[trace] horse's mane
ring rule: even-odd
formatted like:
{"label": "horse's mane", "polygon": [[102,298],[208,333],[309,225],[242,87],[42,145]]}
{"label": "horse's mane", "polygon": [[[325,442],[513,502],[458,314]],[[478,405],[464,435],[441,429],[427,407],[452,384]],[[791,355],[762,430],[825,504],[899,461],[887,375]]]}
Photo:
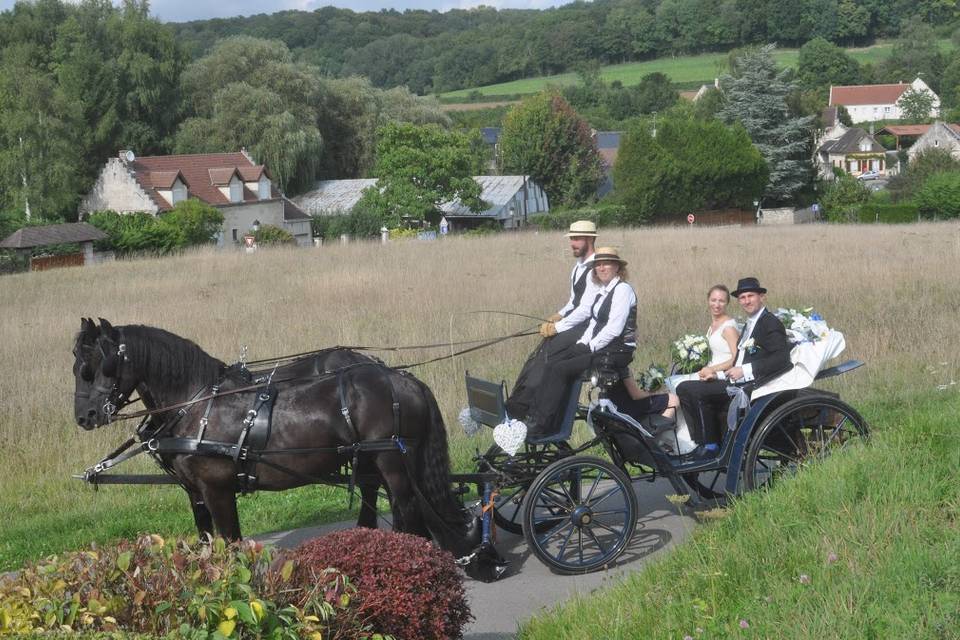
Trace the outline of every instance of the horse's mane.
{"label": "horse's mane", "polygon": [[225,365],[223,362],[211,356],[193,342],[162,329],[144,325],[126,325],[119,328],[127,349],[127,356],[142,368],[151,370],[166,387],[174,388],[189,383],[210,385],[216,383]]}

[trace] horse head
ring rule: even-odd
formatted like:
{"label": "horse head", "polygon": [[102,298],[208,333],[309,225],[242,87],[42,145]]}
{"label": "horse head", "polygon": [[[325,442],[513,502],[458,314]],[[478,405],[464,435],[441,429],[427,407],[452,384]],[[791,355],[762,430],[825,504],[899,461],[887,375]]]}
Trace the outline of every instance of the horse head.
{"label": "horse head", "polygon": [[75,359],[73,370],[75,378],[75,417],[79,426],[88,430],[107,424],[136,386],[137,382],[130,367],[122,365],[127,362],[126,349],[119,331],[101,317],[99,327],[92,319],[82,318],[81,329],[76,338],[73,351]]}

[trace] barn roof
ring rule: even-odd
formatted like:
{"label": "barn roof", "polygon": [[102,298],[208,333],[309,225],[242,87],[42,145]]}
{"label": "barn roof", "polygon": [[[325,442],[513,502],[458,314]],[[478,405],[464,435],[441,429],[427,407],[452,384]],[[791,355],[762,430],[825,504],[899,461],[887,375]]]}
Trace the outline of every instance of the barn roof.
{"label": "barn roof", "polygon": [[18,230],[0,242],[0,248],[15,249],[22,249],[57,244],[76,243],[106,239],[107,235],[101,230],[83,222],[40,226],[25,227]]}

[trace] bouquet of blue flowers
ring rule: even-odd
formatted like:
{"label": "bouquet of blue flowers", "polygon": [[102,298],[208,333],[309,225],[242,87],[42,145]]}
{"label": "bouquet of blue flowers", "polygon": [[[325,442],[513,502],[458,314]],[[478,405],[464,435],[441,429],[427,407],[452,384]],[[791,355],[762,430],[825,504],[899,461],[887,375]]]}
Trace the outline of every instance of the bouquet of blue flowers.
{"label": "bouquet of blue flowers", "polygon": [[664,368],[656,365],[651,365],[645,370],[640,372],[637,378],[637,383],[639,387],[645,391],[650,392],[656,391],[663,386],[666,376]]}
{"label": "bouquet of blue flowers", "polygon": [[779,308],[774,314],[784,325],[790,343],[798,344],[804,342],[816,342],[825,338],[831,330],[820,315],[814,312],[812,307],[803,310]]}

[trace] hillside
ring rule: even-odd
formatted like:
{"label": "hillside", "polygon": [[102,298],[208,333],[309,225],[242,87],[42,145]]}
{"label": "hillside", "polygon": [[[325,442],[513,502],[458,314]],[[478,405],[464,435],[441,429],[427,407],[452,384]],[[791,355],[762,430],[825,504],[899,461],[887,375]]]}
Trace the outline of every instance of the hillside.
{"label": "hillside", "polygon": [[[206,53],[219,40],[237,34],[284,41],[297,60],[316,66],[332,77],[363,75],[380,87],[403,85],[418,93],[440,93],[534,77],[568,73],[588,64],[611,65],[730,50],[737,47],[775,42],[782,47],[798,47],[817,36],[845,46],[862,46],[899,35],[902,19],[917,15],[948,35],[955,17],[949,3],[931,3],[919,8],[907,3],[870,3],[849,14],[844,0],[824,0],[813,3],[785,3],[774,0],[726,0],[719,6],[711,0],[604,0],[595,2],[576,2],[546,10],[499,10],[489,7],[445,11],[398,11],[362,12],[326,7],[311,12],[285,11],[273,14],[172,24],[177,40],[194,59]],[[709,80],[715,71],[709,61],[705,70],[677,82]]]}
{"label": "hillside", "polygon": [[[600,69],[600,77],[609,84],[617,80],[625,86],[635,85],[646,75],[656,72],[666,74],[677,87],[695,89],[702,84],[712,83],[715,77],[727,72],[728,53],[709,53],[699,55],[673,56],[644,61],[605,66]],[[517,96],[535,93],[549,86],[565,86],[575,84],[578,80],[577,74],[573,72],[548,76],[532,77],[508,82],[464,89],[440,94],[440,99],[445,102],[455,102],[464,100],[477,92],[484,96]],[[889,55],[893,45],[890,41],[883,41],[871,46],[848,48],[847,53],[859,63],[876,65]],[[776,50],[774,56],[781,67],[796,67],[798,59],[798,48],[787,49]],[[949,48],[949,40],[941,40],[941,48]]]}

